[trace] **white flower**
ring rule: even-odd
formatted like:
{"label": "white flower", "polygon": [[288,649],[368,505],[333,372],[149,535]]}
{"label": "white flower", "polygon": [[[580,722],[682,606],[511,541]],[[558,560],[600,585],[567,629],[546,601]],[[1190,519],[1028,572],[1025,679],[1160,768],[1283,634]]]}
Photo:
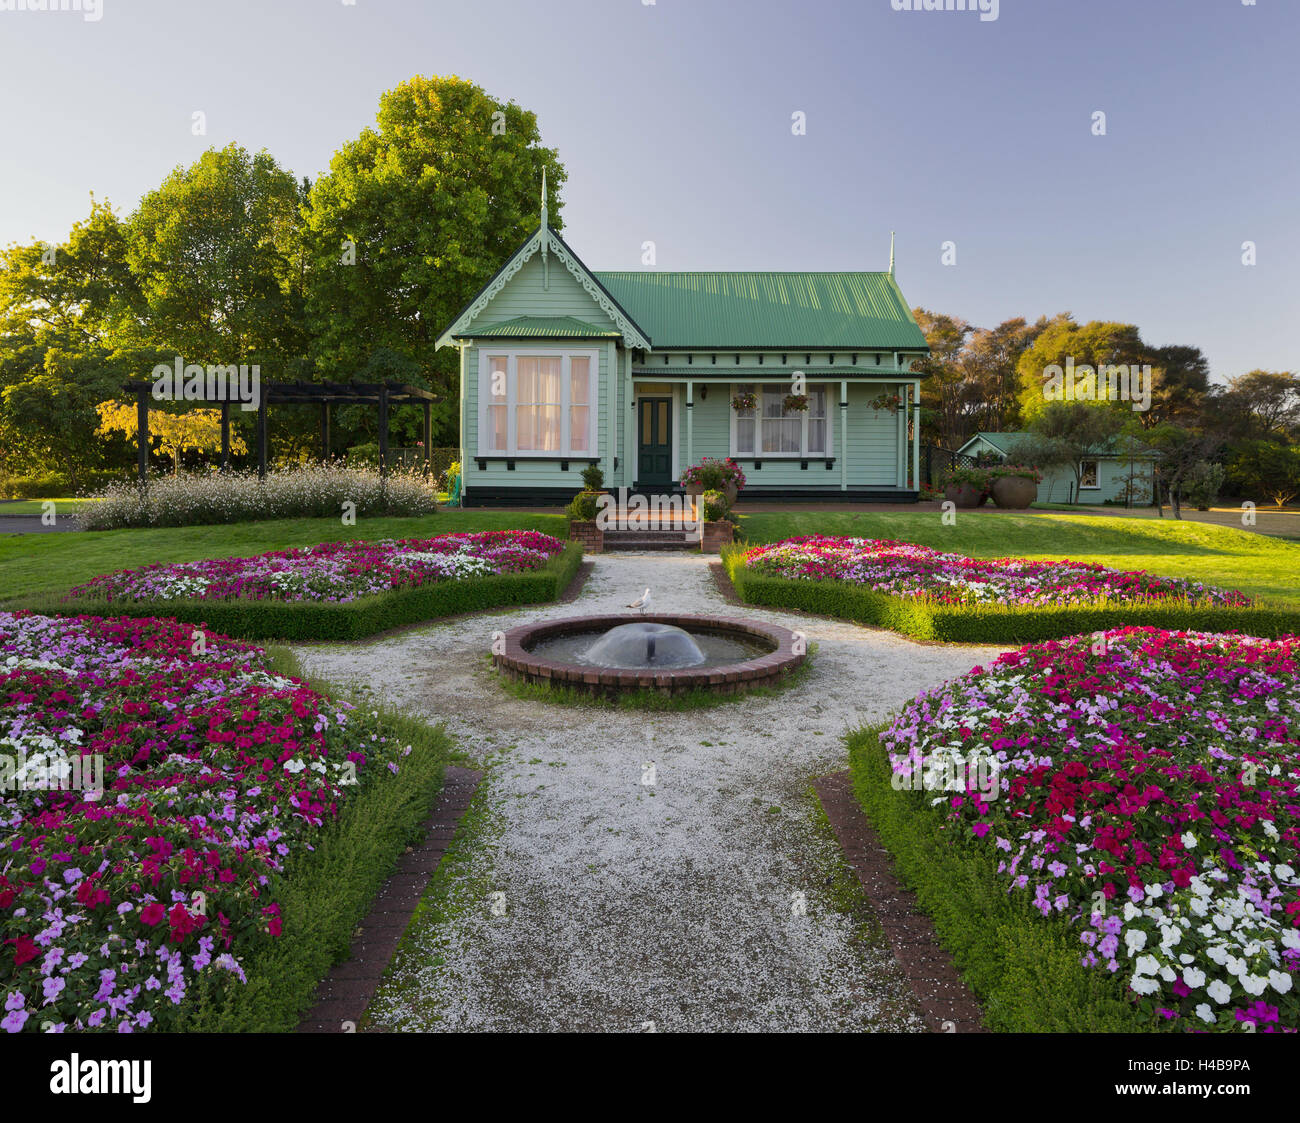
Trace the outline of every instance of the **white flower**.
{"label": "white flower", "polygon": [[1293,981],[1293,976],[1287,972],[1274,970],[1270,970],[1268,977],[1268,981],[1277,992],[1283,994],[1287,993],[1292,989]]}
{"label": "white flower", "polygon": [[1146,977],[1142,975],[1134,975],[1130,981],[1130,988],[1139,994],[1149,994],[1153,993],[1159,989],[1159,984],[1155,979]]}
{"label": "white flower", "polygon": [[1183,982],[1190,988],[1197,989],[1204,985],[1206,977],[1203,971],[1198,968],[1188,967],[1183,970]]}
{"label": "white flower", "polygon": [[290,759],[284,763],[283,767],[288,772],[295,774],[302,771],[306,768],[306,764],[302,761],[297,759]]}
{"label": "white flower", "polygon": [[1221,980],[1216,979],[1210,983],[1206,989],[1208,996],[1220,1005],[1227,1003],[1231,998],[1231,988]]}
{"label": "white flower", "polygon": [[1263,994],[1267,987],[1269,979],[1249,974],[1244,974],[1241,978],[1241,985],[1251,996],[1258,996]]}
{"label": "white flower", "polygon": [[1280,879],[1289,880],[1295,877],[1295,871],[1291,866],[1282,864],[1274,867],[1274,875]]}
{"label": "white flower", "polygon": [[1139,975],[1155,975],[1159,969],[1159,962],[1154,956],[1148,955],[1142,955],[1137,958],[1135,965],[1135,972]]}
{"label": "white flower", "polygon": [[1147,936],[1145,932],[1136,928],[1130,928],[1125,933],[1125,943],[1128,950],[1128,954],[1132,955],[1146,946]]}
{"label": "white flower", "polygon": [[1185,833],[1181,836],[1181,840],[1184,846],[1189,849],[1195,848],[1197,845],[1197,839],[1190,831]]}
{"label": "white flower", "polygon": [[1201,1003],[1196,1006],[1195,1011],[1196,1015],[1204,1021],[1212,1024],[1216,1019],[1210,1006],[1206,1003]]}

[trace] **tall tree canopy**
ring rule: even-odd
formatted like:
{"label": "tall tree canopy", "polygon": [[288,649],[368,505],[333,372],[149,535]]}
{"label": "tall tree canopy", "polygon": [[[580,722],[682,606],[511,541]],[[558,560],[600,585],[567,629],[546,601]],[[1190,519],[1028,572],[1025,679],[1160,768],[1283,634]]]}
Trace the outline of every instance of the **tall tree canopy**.
{"label": "tall tree canopy", "polygon": [[293,177],[265,152],[252,155],[236,144],[205,152],[191,167],[175,169],[159,187],[145,196],[129,221],[129,263],[148,305],[148,333],[154,345],[197,364],[259,363],[266,378],[285,373],[287,364],[306,350],[302,311],[305,274],[301,258],[300,209],[303,195]]}
{"label": "tall tree canopy", "polygon": [[547,173],[551,225],[560,228],[558,193],[567,176],[554,150],[541,147],[536,116],[515,104],[494,99],[473,83],[457,78],[414,77],[381,96],[376,125],[342,147],[312,189],[305,217],[313,274],[307,308],[318,369],[327,377],[348,378],[367,366],[377,351],[387,351],[413,361],[424,374],[423,384],[443,394],[435,414],[439,440],[456,437],[454,404],[457,358],[454,352],[434,353],[435,338],[539,223],[542,174]]}

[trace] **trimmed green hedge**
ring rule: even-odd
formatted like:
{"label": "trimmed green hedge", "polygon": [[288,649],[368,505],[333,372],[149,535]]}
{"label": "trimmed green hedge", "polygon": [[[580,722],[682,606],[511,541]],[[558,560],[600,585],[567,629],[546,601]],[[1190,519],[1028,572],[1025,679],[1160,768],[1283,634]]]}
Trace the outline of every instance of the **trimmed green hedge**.
{"label": "trimmed green hedge", "polygon": [[[422,830],[438,794],[452,743],[442,731],[408,717],[380,710],[386,732],[413,746],[411,754],[403,759],[397,774],[359,792],[344,804],[339,816],[313,841],[314,850],[295,853],[270,891],[282,908],[282,934],[244,958],[246,985],[224,972],[209,972],[189,993],[186,1013],[175,1032],[292,1032],[314,1003],[318,984],[332,966],[348,957],[354,931],[407,846],[422,840]],[[275,651],[272,663],[277,673],[303,677],[291,653]]]}
{"label": "trimmed green hedge", "polygon": [[532,604],[554,600],[563,593],[582,563],[581,546],[569,543],[562,552],[538,570],[443,582],[368,597],[348,603],[190,600],[115,601],[87,598],[68,600],[49,598],[25,600],[6,607],[47,614],[167,617],[202,625],[215,632],[241,639],[318,640],[346,641],[440,617],[480,611],[506,605]]}
{"label": "trimmed green hedge", "polygon": [[847,737],[854,794],[892,857],[900,880],[915,892],[922,907],[933,919],[942,943],[952,954],[965,982],[983,1005],[988,1028],[1002,1032],[1126,1032],[1157,1031],[1162,1027],[1144,1017],[1126,998],[1122,982],[1104,971],[1086,968],[1080,962],[1083,947],[1076,932],[1058,917],[1044,918],[1031,907],[1025,895],[1012,895],[996,871],[996,858],[986,845],[975,846],[943,829],[943,810],[929,805],[934,793],[893,789],[887,753],[873,730],[858,730]]}
{"label": "trimmed green hedge", "polygon": [[749,571],[744,564],[745,545],[723,551],[723,562],[740,599],[750,604],[795,609],[889,629],[919,640],[989,644],[1023,644],[1127,626],[1149,626],[1172,630],[1237,631],[1268,638],[1300,632],[1300,611],[1262,606],[1241,608],[1193,605],[1185,602],[1030,607],[996,604],[961,606],[935,604],[922,598],[905,598],[879,593],[853,583],[834,580],[801,580],[760,575]]}

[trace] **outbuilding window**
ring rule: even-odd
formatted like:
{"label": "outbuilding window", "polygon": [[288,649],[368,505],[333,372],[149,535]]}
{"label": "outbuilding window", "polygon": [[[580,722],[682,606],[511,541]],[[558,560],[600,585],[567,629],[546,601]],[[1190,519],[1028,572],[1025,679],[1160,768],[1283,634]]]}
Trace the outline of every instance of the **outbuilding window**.
{"label": "outbuilding window", "polygon": [[1080,465],[1080,489],[1099,489],[1098,468],[1098,460],[1081,460]]}

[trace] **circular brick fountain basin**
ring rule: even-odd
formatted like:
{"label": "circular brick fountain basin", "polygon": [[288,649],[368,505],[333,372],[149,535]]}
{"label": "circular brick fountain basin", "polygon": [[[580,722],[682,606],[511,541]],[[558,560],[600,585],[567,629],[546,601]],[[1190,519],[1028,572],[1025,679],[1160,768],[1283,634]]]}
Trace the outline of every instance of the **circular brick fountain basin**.
{"label": "circular brick fountain basin", "polygon": [[[699,689],[721,694],[734,694],[777,683],[805,661],[806,641],[797,633],[775,625],[722,617],[660,614],[575,617],[521,626],[505,633],[503,649],[494,654],[494,662],[503,673],[517,680],[573,689],[596,695],[614,696],[627,691],[648,690],[671,696]],[[657,623],[679,627],[695,636],[731,638],[760,652],[739,661],[677,668],[628,668],[596,666],[549,656],[533,649],[555,638],[589,635],[593,643],[612,627],[634,623]]]}

